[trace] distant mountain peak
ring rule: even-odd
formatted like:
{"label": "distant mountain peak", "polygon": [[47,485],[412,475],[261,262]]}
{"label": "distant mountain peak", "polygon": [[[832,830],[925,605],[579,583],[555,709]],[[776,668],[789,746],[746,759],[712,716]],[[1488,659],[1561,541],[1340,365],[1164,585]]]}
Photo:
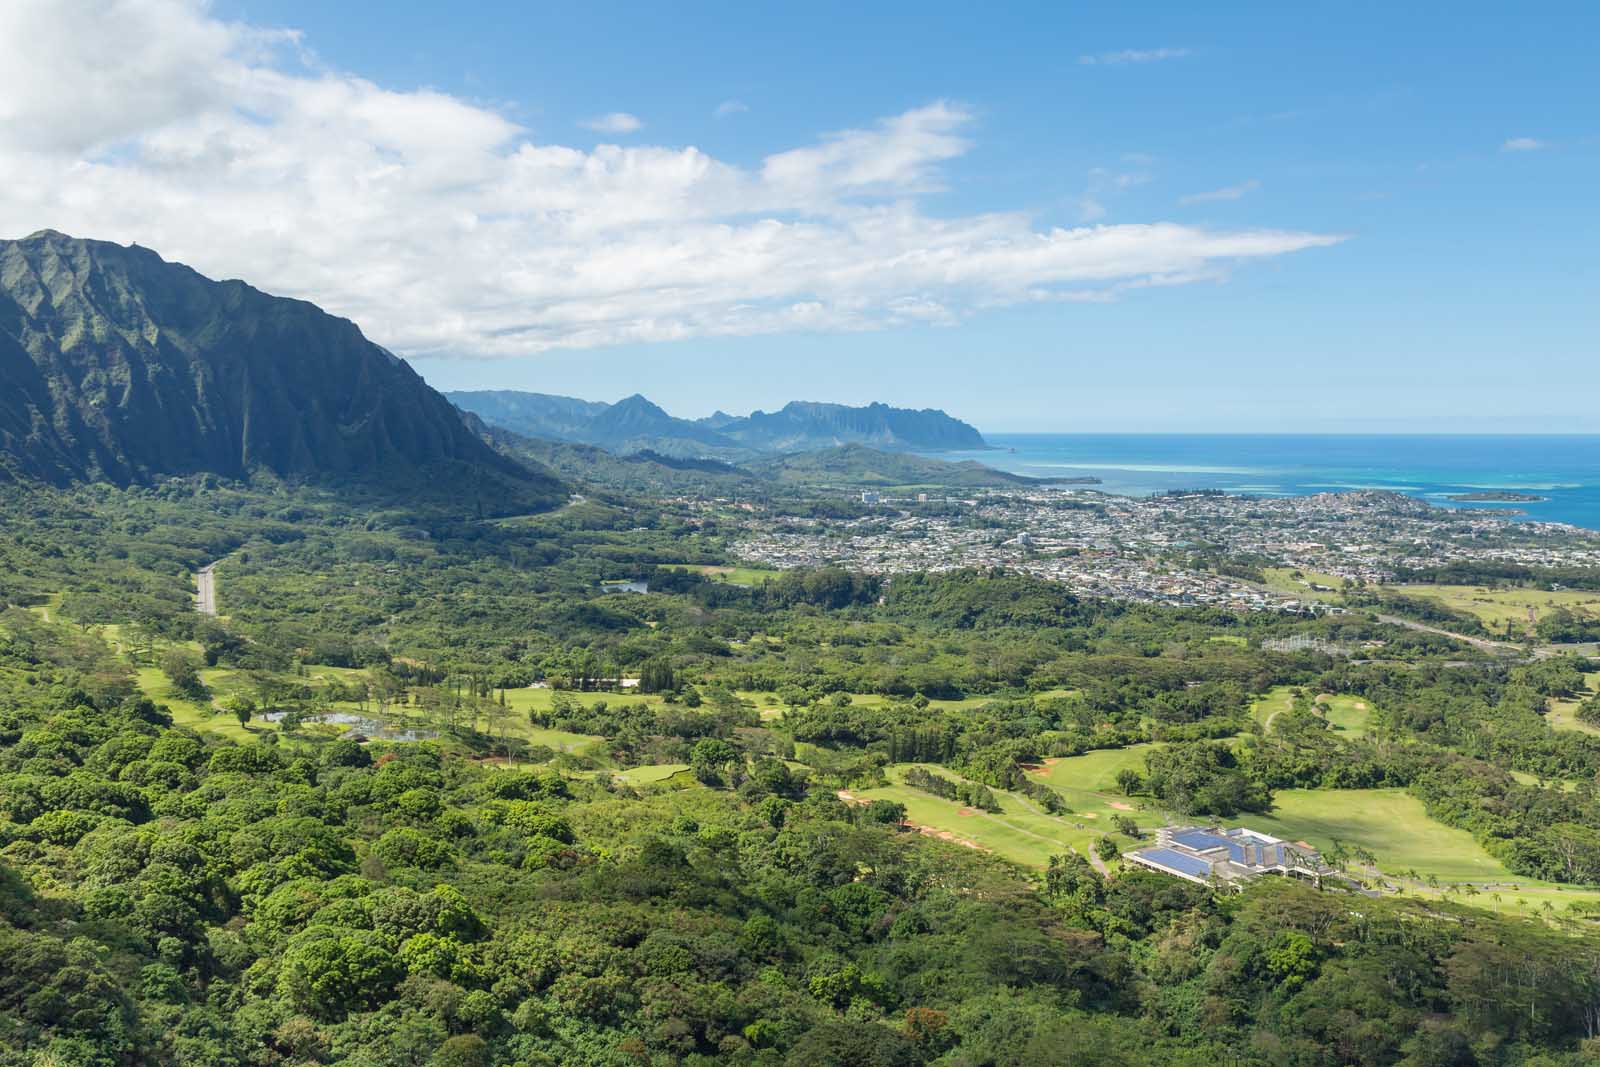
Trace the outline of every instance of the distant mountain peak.
{"label": "distant mountain peak", "polygon": [[693,421],[676,418],[637,392],[611,405],[590,405],[600,410],[580,411],[572,406],[581,402],[535,394],[499,393],[452,393],[451,400],[490,423],[525,435],[600,446],[624,454],[648,449],[666,455],[733,459],[772,453],[788,453],[852,444],[893,451],[977,450],[988,447],[976,429],[936,409],[914,411],[876,402],[860,407],[817,401],[791,401],[775,413],[757,411],[741,418],[721,412]]}

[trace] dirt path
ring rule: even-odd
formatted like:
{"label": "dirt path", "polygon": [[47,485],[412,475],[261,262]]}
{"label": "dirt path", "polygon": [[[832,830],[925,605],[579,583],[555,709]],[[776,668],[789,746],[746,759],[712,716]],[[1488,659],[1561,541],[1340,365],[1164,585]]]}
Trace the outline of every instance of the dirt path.
{"label": "dirt path", "polygon": [[195,607],[199,613],[213,617],[217,615],[215,592],[215,577],[214,572],[215,562],[204,566],[197,571],[195,577],[196,582]]}

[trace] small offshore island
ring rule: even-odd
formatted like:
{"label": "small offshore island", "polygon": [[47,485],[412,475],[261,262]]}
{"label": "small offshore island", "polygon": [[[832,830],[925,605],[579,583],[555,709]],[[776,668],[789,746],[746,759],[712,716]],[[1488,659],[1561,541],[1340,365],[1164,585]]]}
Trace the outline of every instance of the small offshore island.
{"label": "small offshore island", "polygon": [[1448,499],[1454,502],[1540,502],[1546,498],[1539,496],[1515,491],[1493,490],[1450,495]]}

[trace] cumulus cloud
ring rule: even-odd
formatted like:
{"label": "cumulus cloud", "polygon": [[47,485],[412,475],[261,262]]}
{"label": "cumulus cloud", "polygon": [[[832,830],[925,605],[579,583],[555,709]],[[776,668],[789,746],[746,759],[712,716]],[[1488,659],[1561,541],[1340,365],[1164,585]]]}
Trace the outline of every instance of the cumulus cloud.
{"label": "cumulus cloud", "polygon": [[738,99],[728,99],[718,105],[714,112],[714,117],[719,119],[750,111],[748,105]]}
{"label": "cumulus cloud", "polygon": [[790,331],[872,330],[919,323],[953,324],[989,308],[1031,301],[1098,301],[1132,289],[1217,278],[1237,264],[1334,243],[1338,236],[1289,230],[1219,230],[1168,223],[1043,228],[1023,213],[929,213],[924,198],[950,181],[943,167],[972,149],[973,116],[957,103],[937,102],[776,152],[753,167],[725,162],[692,147],[601,144],[589,150],[540,141],[500,113],[441,92],[393,90],[307,61],[295,37],[217,20],[201,0],[5,0],[0,18],[0,234],[17,237],[42,227],[152,247],[215,277],[241,277],[269,291],[303,297],[359,322],[377,340],[408,356],[516,356],[545,349]]}
{"label": "cumulus cloud", "polygon": [[1185,57],[1192,54],[1189,48],[1162,47],[1153,49],[1130,49],[1079,56],[1079,63],[1083,65],[1104,65],[1113,66],[1150,63]]}
{"label": "cumulus cloud", "polygon": [[1531,137],[1515,137],[1504,141],[1501,147],[1502,151],[1513,152],[1519,152],[1536,151],[1548,147],[1544,141]]}
{"label": "cumulus cloud", "polygon": [[580,121],[580,126],[594,131],[611,134],[628,134],[636,132],[643,127],[643,122],[634,115],[623,112],[613,112],[607,114]]}
{"label": "cumulus cloud", "polygon": [[1238,200],[1261,187],[1260,180],[1250,179],[1243,182],[1213,190],[1186,195],[1180,198],[1180,203],[1185,204],[1231,201]]}

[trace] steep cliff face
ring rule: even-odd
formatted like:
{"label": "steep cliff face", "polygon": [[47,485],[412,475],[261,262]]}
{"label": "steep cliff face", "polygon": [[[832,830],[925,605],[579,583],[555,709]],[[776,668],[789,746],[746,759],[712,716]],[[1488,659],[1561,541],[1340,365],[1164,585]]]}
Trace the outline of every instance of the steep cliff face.
{"label": "steep cliff face", "polygon": [[0,246],[0,458],[15,474],[57,482],[82,479],[127,484],[158,476],[210,472],[236,479],[267,471],[280,477],[403,480],[422,471],[452,467],[533,484],[549,478],[496,454],[464,425],[458,412],[402,361],[365,338],[354,323],[327,314],[310,303],[270,296],[238,281],[216,282],[146,249],[78,239],[47,231]]}

